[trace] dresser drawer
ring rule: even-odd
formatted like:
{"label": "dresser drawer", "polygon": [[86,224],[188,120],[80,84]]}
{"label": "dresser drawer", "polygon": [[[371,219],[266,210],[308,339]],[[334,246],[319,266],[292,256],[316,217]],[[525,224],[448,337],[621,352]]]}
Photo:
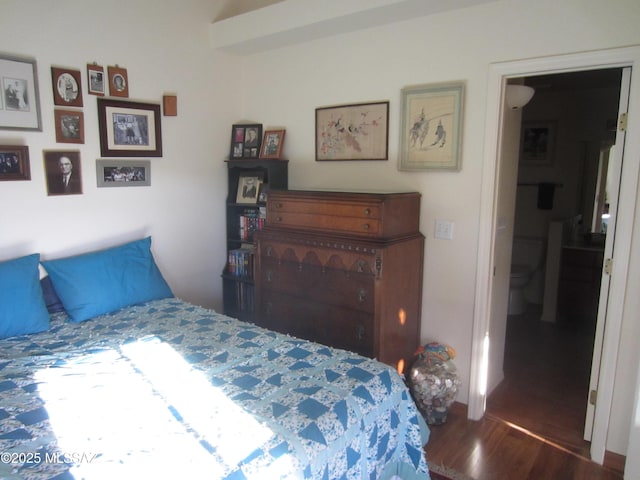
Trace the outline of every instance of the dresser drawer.
{"label": "dresser drawer", "polygon": [[369,313],[374,313],[374,277],[370,274],[357,273],[314,265],[289,262],[282,262],[266,258],[263,262],[260,272],[260,281],[264,291],[278,292],[320,303],[357,310]]}
{"label": "dresser drawer", "polygon": [[310,299],[297,297],[267,290],[263,294],[259,309],[261,326],[277,331],[337,348],[345,349],[369,357],[373,357],[373,319],[371,314],[316,302]]}
{"label": "dresser drawer", "polygon": [[327,232],[357,234],[365,236],[378,236],[380,232],[380,223],[377,219],[372,219],[356,217],[338,217],[328,214],[304,213],[297,213],[282,211],[278,211],[270,215],[268,221],[271,225],[279,227],[312,230]]}
{"label": "dresser drawer", "polygon": [[270,192],[267,204],[267,227],[300,231],[319,232],[326,234],[350,235],[368,238],[396,238],[417,233],[419,226],[420,194],[414,192],[410,193],[380,194],[349,192],[289,191]]}

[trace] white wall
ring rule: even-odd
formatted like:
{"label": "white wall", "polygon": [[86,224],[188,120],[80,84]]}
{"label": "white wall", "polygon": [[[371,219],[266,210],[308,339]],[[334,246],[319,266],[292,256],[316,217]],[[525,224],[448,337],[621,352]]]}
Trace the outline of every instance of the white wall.
{"label": "white wall", "polygon": [[[286,126],[285,154],[290,160],[290,187],[406,189],[423,192],[421,228],[427,238],[426,247],[422,321],[422,340],[435,339],[450,344],[459,352],[457,363],[465,385],[469,386],[469,379],[478,238],[488,67],[490,63],[639,44],[637,24],[640,19],[640,9],[636,0],[620,0],[606,3],[582,0],[553,1],[503,0],[479,6],[315,41],[244,57],[246,116],[269,124]],[[467,85],[463,134],[462,169],[460,173],[442,172],[410,173],[397,171],[397,161],[401,88],[407,85],[439,82],[465,79]],[[391,101],[390,128],[390,159],[386,162],[314,162],[314,111],[316,107],[387,99]],[[433,239],[434,219],[449,219],[455,223],[453,241]],[[625,453],[628,430],[612,431],[608,449]],[[613,413],[624,420],[630,418],[628,409]],[[468,402],[468,392],[463,389],[457,400]],[[619,391],[629,392],[621,381]]]}
{"label": "white wall", "polygon": [[[216,13],[209,0],[189,0],[185,2],[68,0],[3,0],[0,4],[0,45],[3,53],[31,57],[37,61],[43,132],[31,132],[0,130],[0,143],[29,145],[32,181],[1,182],[0,201],[5,206],[0,213],[0,260],[38,251],[47,259],[112,245],[146,235],[153,236],[153,250],[159,265],[175,293],[193,302],[217,307],[221,305],[221,273],[224,260],[224,202],[226,195],[226,169],[223,161],[228,152],[230,127],[240,111],[239,90],[235,88],[234,60],[212,52],[208,45],[208,27]],[[162,117],[163,158],[151,158],[151,187],[125,188],[96,188],[95,160],[100,157],[96,97],[87,93],[86,65],[93,62],[106,66],[117,64],[128,71],[130,100],[160,103],[164,92],[178,95],[178,117]],[[57,144],[55,138],[51,73],[51,65],[81,70],[84,98],[85,144]],[[42,150],[79,150],[81,158],[84,195],[47,197]]]}

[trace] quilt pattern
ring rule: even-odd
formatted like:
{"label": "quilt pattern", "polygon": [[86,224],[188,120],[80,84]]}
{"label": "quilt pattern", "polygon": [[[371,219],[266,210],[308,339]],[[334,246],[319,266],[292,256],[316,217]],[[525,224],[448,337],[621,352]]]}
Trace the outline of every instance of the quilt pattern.
{"label": "quilt pattern", "polygon": [[422,447],[428,439],[428,430],[399,375],[390,367],[354,354],[269,331],[175,299],[163,299],[79,323],[71,323],[64,314],[55,314],[50,331],[0,341],[0,479],[204,478],[219,479],[380,479],[400,475],[406,479],[429,478]]}

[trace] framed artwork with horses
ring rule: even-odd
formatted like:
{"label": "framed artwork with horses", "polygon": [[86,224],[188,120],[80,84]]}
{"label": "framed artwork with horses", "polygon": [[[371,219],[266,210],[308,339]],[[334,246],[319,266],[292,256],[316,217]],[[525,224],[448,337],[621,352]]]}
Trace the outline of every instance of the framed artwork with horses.
{"label": "framed artwork with horses", "polygon": [[411,86],[402,88],[400,153],[398,168],[405,171],[435,170],[460,170],[464,96],[465,82],[456,82]]}
{"label": "framed artwork with horses", "polygon": [[365,103],[316,108],[316,161],[365,160],[388,160],[388,138],[389,104],[388,100],[379,102]]}

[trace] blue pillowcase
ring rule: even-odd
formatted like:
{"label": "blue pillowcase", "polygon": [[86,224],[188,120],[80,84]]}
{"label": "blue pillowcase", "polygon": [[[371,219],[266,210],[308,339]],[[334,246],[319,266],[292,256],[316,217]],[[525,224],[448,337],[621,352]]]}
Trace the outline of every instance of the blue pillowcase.
{"label": "blue pillowcase", "polygon": [[0,338],[40,332],[48,329],[50,320],[44,300],[39,277],[39,254],[33,254],[8,261],[0,262]]}
{"label": "blue pillowcase", "polygon": [[173,295],[157,266],[150,250],[151,238],[142,239],[109,249],[56,260],[42,262],[50,277],[56,292],[66,311],[73,321],[78,322],[100,315],[118,310],[124,307],[157,299],[172,297]]}

